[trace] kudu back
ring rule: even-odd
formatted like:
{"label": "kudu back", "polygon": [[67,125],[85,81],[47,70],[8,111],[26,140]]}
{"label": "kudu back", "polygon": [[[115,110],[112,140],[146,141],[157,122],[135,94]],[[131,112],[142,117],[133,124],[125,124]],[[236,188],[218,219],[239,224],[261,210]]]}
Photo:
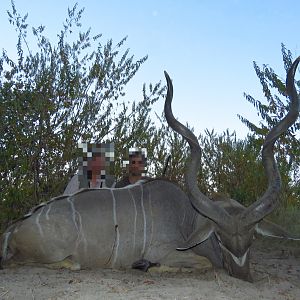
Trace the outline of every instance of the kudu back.
{"label": "kudu back", "polygon": [[300,58],[299,56],[294,62],[288,72],[286,82],[286,92],[290,99],[289,111],[287,115],[273,128],[269,132],[264,141],[262,152],[262,160],[268,181],[268,187],[264,194],[249,207],[244,207],[235,200],[229,199],[213,202],[198,189],[197,182],[197,175],[200,162],[201,150],[197,138],[189,129],[174,118],[171,107],[173,95],[173,87],[169,75],[165,72],[168,88],[165,104],[165,115],[168,123],[171,128],[182,136],[188,143],[190,147],[190,159],[186,168],[185,180],[187,189],[193,206],[198,212],[207,217],[206,224],[202,224],[197,230],[190,235],[186,244],[177,250],[187,250],[200,245],[209,238],[216,238],[218,242],[223,265],[230,275],[245,280],[251,281],[249,254],[251,245],[254,238],[254,233],[281,238],[288,238],[297,240],[298,238],[291,236],[280,227],[270,222],[263,220],[265,216],[271,213],[280,201],[279,194],[281,187],[281,180],[273,152],[274,144],[280,135],[286,132],[288,128],[294,124],[299,115],[299,98],[294,83],[294,77]]}

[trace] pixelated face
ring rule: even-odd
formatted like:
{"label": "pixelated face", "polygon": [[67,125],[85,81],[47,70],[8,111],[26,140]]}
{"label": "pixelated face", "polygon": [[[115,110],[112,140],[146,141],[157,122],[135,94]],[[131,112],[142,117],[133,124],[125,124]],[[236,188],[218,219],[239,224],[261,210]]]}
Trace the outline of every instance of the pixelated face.
{"label": "pixelated face", "polygon": [[138,176],[143,175],[141,174],[145,172],[145,161],[142,155],[134,155],[136,156],[131,156],[129,159],[129,173],[134,176]]}
{"label": "pixelated face", "polygon": [[105,170],[106,164],[105,157],[103,155],[100,155],[96,156],[92,156],[90,160],[88,160],[87,166],[87,170],[92,170],[93,172],[97,172],[101,170]]}
{"label": "pixelated face", "polygon": [[144,176],[146,172],[146,149],[144,148],[130,148],[129,151],[129,161],[126,162],[127,165],[128,163],[128,169],[129,175],[134,176]]}
{"label": "pixelated face", "polygon": [[82,175],[87,173],[88,177],[92,177],[89,175],[94,174],[101,175],[101,178],[105,174],[105,170],[114,162],[114,143],[80,143],[78,147],[82,149],[82,157],[79,158],[79,162],[81,163],[80,169],[81,168],[80,172]]}

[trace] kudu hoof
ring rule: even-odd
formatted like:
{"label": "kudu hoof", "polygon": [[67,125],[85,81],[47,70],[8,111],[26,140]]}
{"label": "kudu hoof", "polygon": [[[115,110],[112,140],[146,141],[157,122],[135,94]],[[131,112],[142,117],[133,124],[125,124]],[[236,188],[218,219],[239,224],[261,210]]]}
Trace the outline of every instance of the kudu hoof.
{"label": "kudu hoof", "polygon": [[145,259],[141,259],[137,261],[132,264],[132,268],[134,269],[138,269],[143,271],[146,272],[147,272],[149,268],[154,267],[154,266],[158,267],[161,265],[158,263],[153,263]]}

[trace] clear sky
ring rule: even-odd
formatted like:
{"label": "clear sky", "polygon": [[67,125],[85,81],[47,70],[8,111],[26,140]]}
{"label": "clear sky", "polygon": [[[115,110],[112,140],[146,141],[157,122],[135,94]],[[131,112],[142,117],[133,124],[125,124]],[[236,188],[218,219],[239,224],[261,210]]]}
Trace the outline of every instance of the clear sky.
{"label": "clear sky", "polygon": [[[164,80],[163,71],[167,71],[173,80],[174,89],[173,112],[184,123],[188,122],[194,128],[197,135],[206,129],[214,129],[220,133],[228,128],[237,132],[238,137],[244,137],[249,130],[238,120],[238,113],[249,119],[258,121],[255,108],[242,97],[244,92],[262,100],[261,86],[253,68],[253,60],[260,65],[268,63],[283,79],[285,75],[281,53],[281,43],[291,50],[294,57],[299,56],[300,0],[222,0],[77,0],[79,8],[86,8],[82,20],[83,30],[91,27],[93,34],[103,33],[102,43],[112,38],[115,44],[128,34],[128,39],[123,49],[130,48],[130,52],[139,58],[147,54],[149,58],[128,86],[126,98],[138,100],[142,95],[142,84]],[[47,34],[55,40],[56,35],[60,30],[67,14],[67,8],[73,6],[77,1],[65,0],[15,0],[16,7],[21,14],[29,13],[28,21],[31,26],[45,25]],[[0,0],[0,49],[7,49],[9,54],[15,52],[16,34],[8,21],[6,12],[10,7],[10,0]],[[159,116],[163,109],[163,102],[154,107]]]}

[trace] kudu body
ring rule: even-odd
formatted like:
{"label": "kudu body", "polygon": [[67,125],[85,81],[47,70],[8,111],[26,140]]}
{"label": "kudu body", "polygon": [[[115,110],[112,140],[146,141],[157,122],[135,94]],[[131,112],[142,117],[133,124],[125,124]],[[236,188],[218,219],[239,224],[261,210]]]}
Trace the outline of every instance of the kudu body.
{"label": "kudu body", "polygon": [[173,95],[173,88],[172,83],[167,73],[165,71],[168,87],[168,91],[165,104],[165,115],[168,123],[171,128],[182,136],[188,143],[191,150],[190,158],[185,176],[187,189],[193,206],[199,213],[207,217],[206,223],[192,234],[184,247],[179,248],[179,250],[184,250],[193,248],[209,238],[216,237],[218,242],[224,267],[230,275],[242,279],[251,281],[251,277],[249,265],[249,259],[250,247],[254,237],[254,233],[275,237],[297,239],[289,236],[285,231],[275,224],[263,220],[263,218],[273,211],[279,201],[279,194],[281,186],[281,180],[273,152],[274,144],[280,135],[284,133],[298,118],[300,106],[299,99],[294,83],[294,77],[300,58],[299,56],[292,65],[287,75],[286,85],[287,93],[290,99],[290,106],[288,114],[269,132],[264,142],[262,152],[262,159],[266,174],[268,178],[268,186],[266,191],[260,198],[247,208],[243,206],[236,201],[231,199],[213,202],[198,189],[197,182],[197,175],[200,162],[201,150],[197,138],[189,129],[174,118],[171,107],[171,103]]}
{"label": "kudu body", "polygon": [[[205,218],[198,215],[192,207],[186,194],[175,184],[165,180],[154,180],[142,184],[138,184],[118,189],[85,189],[71,195],[57,197],[46,203],[33,208],[31,212],[11,225],[4,233],[2,239],[2,267],[18,264],[40,264],[51,267],[67,267],[72,269],[87,268],[129,268],[136,262],[137,268],[147,269],[147,263],[152,262],[167,265],[181,267],[187,266],[192,267],[199,262],[199,258],[196,254],[186,262],[176,248],[183,244],[201,221],[205,223]],[[202,248],[198,247],[198,251],[202,250],[202,254],[206,256],[216,264],[221,265],[220,258],[214,255],[219,252],[214,249],[213,241],[209,240]]]}

